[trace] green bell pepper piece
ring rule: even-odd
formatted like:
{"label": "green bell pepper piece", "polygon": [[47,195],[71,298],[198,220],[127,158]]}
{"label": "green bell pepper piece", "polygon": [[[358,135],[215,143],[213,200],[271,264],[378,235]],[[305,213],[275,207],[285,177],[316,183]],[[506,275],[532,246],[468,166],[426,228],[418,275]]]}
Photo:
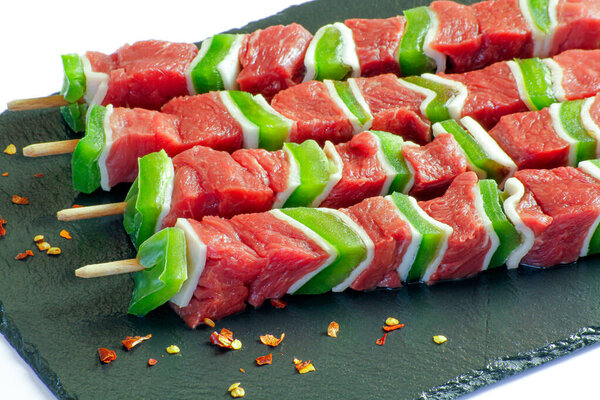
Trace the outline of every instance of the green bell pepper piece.
{"label": "green bell pepper piece", "polygon": [[334,87],[337,93],[340,97],[346,106],[350,111],[358,120],[360,124],[364,126],[372,117],[370,113],[366,110],[363,107],[357,100],[354,95],[350,87],[348,82],[336,81],[332,81]]}
{"label": "green bell pepper piece", "polygon": [[490,220],[494,231],[500,240],[499,246],[491,258],[490,263],[487,269],[491,269],[503,265],[512,251],[520,245],[520,238],[519,234],[513,225],[503,212],[498,187],[495,181],[489,179],[485,179],[478,182],[479,187],[482,198],[485,213]]}
{"label": "green bell pepper piece", "polygon": [[549,0],[528,0],[527,5],[531,13],[532,18],[536,26],[543,32],[547,34],[550,33],[551,23],[549,12]]}
{"label": "green bell pepper piece", "polygon": [[320,29],[315,36],[317,41],[314,54],[315,72],[314,80],[322,80],[326,79],[339,80],[343,80],[352,72],[352,68],[344,63],[342,59],[343,49],[344,44],[341,32],[333,25],[326,25]]}
{"label": "green bell pepper piece", "polygon": [[345,280],[352,272],[367,256],[366,246],[360,237],[337,216],[315,208],[292,208],[280,210],[285,214],[303,224],[332,245],[338,252],[337,258],[328,266],[323,269],[297,290],[294,294],[319,294],[327,292]]}
{"label": "green bell pepper piece", "polygon": [[299,166],[300,178],[300,184],[292,193],[284,204],[284,207],[305,207],[310,205],[313,201],[326,187],[334,167],[323,150],[314,140],[308,140],[300,144],[292,143],[285,143],[284,146],[294,158]]}
{"label": "green bell pepper piece", "polygon": [[63,86],[60,93],[64,98],[67,101],[71,103],[75,102],[82,98],[86,91],[86,79],[82,63],[78,54],[67,54],[61,56],[64,70],[64,77]]}
{"label": "green bell pepper piece", "polygon": [[124,216],[124,226],[134,245],[137,248],[156,232],[163,205],[172,194],[174,171],[172,159],[162,150],[147,155],[138,159],[139,172],[125,199],[126,205]]}
{"label": "green bell pepper piece", "polygon": [[406,22],[406,26],[405,31],[401,39],[399,53],[399,62],[402,76],[407,76],[418,75],[428,72],[435,72],[437,68],[436,61],[424,54],[423,48],[426,36],[431,25],[431,19],[428,11],[428,7],[423,6],[404,11]]}
{"label": "green bell pepper piece", "polygon": [[402,154],[402,146],[404,145],[404,141],[401,136],[382,131],[369,131],[378,138],[384,155],[387,160],[393,167],[397,174],[389,188],[389,192],[404,192],[412,178],[412,174],[410,171]]}
{"label": "green bell pepper piece", "polygon": [[402,79],[408,82],[431,90],[435,92],[436,96],[427,106],[425,112],[427,118],[432,122],[438,122],[451,119],[450,113],[447,107],[447,103],[455,96],[454,92],[446,86],[419,76],[413,76]]}
{"label": "green bell pepper piece", "polygon": [[514,61],[518,64],[523,76],[526,93],[534,107],[539,110],[557,102],[553,89],[551,70],[543,63],[541,59],[536,57],[528,59],[517,59]]}
{"label": "green bell pepper piece", "polygon": [[417,253],[408,273],[406,280],[408,282],[416,282],[421,280],[427,270],[428,266],[434,261],[445,237],[444,232],[421,216],[414,207],[414,203],[411,202],[409,196],[399,193],[393,193],[391,197],[398,209],[407,219],[412,226],[423,236]]}
{"label": "green bell pepper piece", "polygon": [[[591,239],[589,244],[588,249],[587,255],[597,254],[600,253],[600,226],[598,226],[594,232]],[[592,160],[587,161],[591,163],[595,166],[595,167],[600,169],[600,159],[594,159]]]}
{"label": "green bell pepper piece", "polygon": [[84,193],[91,193],[101,185],[101,175],[98,160],[105,146],[105,139],[104,120],[106,112],[106,108],[99,105],[93,105],[89,112],[85,135],[78,143],[73,154],[71,163],[72,169],[72,178],[74,189]]}
{"label": "green bell pepper piece", "polygon": [[88,107],[88,104],[72,103],[68,105],[60,107],[60,111],[63,118],[71,130],[75,132],[83,132],[85,129],[85,118]]}
{"label": "green bell pepper piece", "polygon": [[140,263],[145,269],[135,273],[135,284],[132,298],[129,306],[128,313],[138,316],[143,316],[168,301],[179,291],[187,277],[186,242],[184,232],[177,228],[166,228],[153,235],[140,246],[137,257]]}
{"label": "green bell pepper piece", "polygon": [[237,38],[236,34],[219,34],[212,37],[210,45],[204,56],[196,65],[191,72],[191,79],[196,93],[206,93],[210,91],[216,91],[225,89],[223,80],[217,66],[223,61],[230,51]]}
{"label": "green bell pepper piece", "polygon": [[256,99],[263,99],[245,92],[239,91],[229,91],[232,100],[248,120],[259,127],[259,147],[271,151],[277,150],[281,149],[288,135],[292,125],[291,121],[283,117],[279,114],[266,108],[266,101],[261,105],[262,101]]}
{"label": "green bell pepper piece", "polygon": [[596,140],[588,134],[581,120],[581,111],[584,100],[575,100],[562,103],[560,106],[559,115],[561,123],[566,133],[572,138],[577,141],[577,155],[576,163],[586,160],[594,159],[596,156]]}

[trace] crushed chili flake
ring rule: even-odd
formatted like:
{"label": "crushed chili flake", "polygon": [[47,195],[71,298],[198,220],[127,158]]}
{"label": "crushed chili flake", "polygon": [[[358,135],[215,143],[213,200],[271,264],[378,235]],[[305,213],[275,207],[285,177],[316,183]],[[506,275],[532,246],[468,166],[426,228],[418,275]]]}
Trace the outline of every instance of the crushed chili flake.
{"label": "crushed chili flake", "polygon": [[98,354],[101,362],[107,364],[115,360],[116,360],[117,357],[115,352],[111,350],[104,348],[98,348]]}
{"label": "crushed chili flake", "polygon": [[44,241],[44,236],[40,234],[41,235],[36,235],[33,239],[35,243]]}
{"label": "crushed chili flake", "polygon": [[126,350],[130,350],[142,342],[151,338],[152,336],[153,335],[149,334],[145,336],[127,336],[126,339],[122,340],[122,343]]}
{"label": "crushed chili flake", "polygon": [[0,237],[4,236],[6,233],[6,229],[5,231],[4,225],[8,222],[0,217]]}
{"label": "crushed chili flake", "polygon": [[399,324],[399,320],[395,318],[391,317],[388,317],[385,322],[385,324],[390,326],[394,325],[398,325]]}
{"label": "crushed chili flake", "polygon": [[231,384],[229,388],[228,387],[228,392],[230,392],[235,389],[239,387],[241,384],[240,382],[236,382],[232,384]]}
{"label": "crushed chili flake", "polygon": [[44,174],[42,173],[36,173],[38,174],[34,174],[34,178],[39,178],[44,176]]}
{"label": "crushed chili flake", "polygon": [[331,337],[337,338],[337,334],[339,331],[339,325],[337,322],[333,321],[329,324],[329,325],[327,329],[327,335]]}
{"label": "crushed chili flake", "polygon": [[235,398],[244,397],[245,395],[245,390],[241,387],[239,386],[230,391],[230,393],[231,397]]}
{"label": "crushed chili flake", "polygon": [[63,229],[58,235],[66,239],[72,239],[72,238],[69,232]]}
{"label": "crushed chili flake", "polygon": [[285,337],[285,333],[282,333],[279,339],[278,339],[271,334],[268,334],[260,336],[260,341],[264,344],[269,346],[274,347],[278,346],[283,340]]}
{"label": "crushed chili flake", "polygon": [[262,365],[270,365],[272,362],[272,353],[270,353],[270,354],[256,358],[255,360],[257,364],[257,365],[261,366]]}
{"label": "crushed chili flake", "polygon": [[285,308],[287,305],[287,303],[281,300],[277,299],[271,299],[270,302],[273,307],[281,309]]}
{"label": "crushed chili flake", "polygon": [[235,350],[241,349],[242,345],[241,341],[233,338],[233,332],[225,328],[222,328],[220,333],[216,331],[213,332],[210,337],[210,340],[213,344],[223,348],[227,348]]}
{"label": "crushed chili flake", "polygon": [[231,344],[231,348],[234,350],[240,350],[242,347],[242,342],[238,339],[234,339]]}
{"label": "crushed chili flake", "polygon": [[16,257],[15,255],[15,260],[22,260],[30,256],[34,256],[34,252],[33,254],[32,250],[27,250],[23,253],[18,253]]}
{"label": "crushed chili flake", "polygon": [[402,324],[397,324],[395,325],[387,325],[383,326],[383,329],[387,332],[393,331],[404,327],[406,325]]}
{"label": "crushed chili flake", "polygon": [[76,204],[74,204],[73,203],[72,208],[83,208],[84,206]]}
{"label": "crushed chili flake", "polygon": [[242,368],[239,369],[241,373],[245,373],[245,370]]}
{"label": "crushed chili flake", "polygon": [[5,173],[2,173],[3,178],[4,177],[8,176],[8,172],[3,172]]}
{"label": "crushed chili flake", "polygon": [[147,364],[148,362],[148,366],[153,366],[157,364],[157,360],[152,358],[149,358]]}
{"label": "crushed chili flake", "polygon": [[39,251],[46,251],[50,249],[51,247],[51,246],[48,242],[42,241],[38,242],[36,242],[36,246],[38,247]]}
{"label": "crushed chili flake", "polygon": [[29,204],[29,199],[26,197],[22,197],[17,195],[13,195],[12,198],[12,203],[21,205],[25,205]]}
{"label": "crushed chili flake", "polygon": [[301,360],[295,359],[294,360],[295,367],[300,374],[304,374],[310,372],[316,371],[316,370],[313,364],[309,360],[302,362]]}
{"label": "crushed chili flake", "polygon": [[384,333],[384,334],[381,338],[376,340],[376,344],[380,346],[383,346],[385,344],[387,333]]}
{"label": "crushed chili flake", "polygon": [[207,325],[214,328],[215,326],[215,322],[209,318],[204,318],[203,322]]}
{"label": "crushed chili flake", "polygon": [[172,354],[176,354],[180,353],[180,348],[176,345],[170,345],[170,346],[166,348],[167,353]]}
{"label": "crushed chili flake", "polygon": [[10,144],[4,149],[4,153],[11,155],[17,154],[16,153],[16,146],[14,144]]}
{"label": "crushed chili flake", "polygon": [[47,250],[47,254],[50,255],[57,255],[61,254],[61,249],[58,247],[51,247]]}
{"label": "crushed chili flake", "polygon": [[233,340],[233,332],[225,328],[222,328],[220,334],[230,340]]}
{"label": "crushed chili flake", "polygon": [[433,337],[433,341],[437,344],[440,345],[444,343],[448,340],[447,337],[446,337],[442,335],[436,335]]}

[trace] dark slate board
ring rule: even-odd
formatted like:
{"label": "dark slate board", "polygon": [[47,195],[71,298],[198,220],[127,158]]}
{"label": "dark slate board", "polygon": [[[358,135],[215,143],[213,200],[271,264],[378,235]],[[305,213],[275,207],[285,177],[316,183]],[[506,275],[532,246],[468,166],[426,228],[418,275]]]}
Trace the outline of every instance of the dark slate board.
{"label": "dark slate board", "polygon": [[[130,275],[86,281],[74,278],[73,270],[80,265],[133,257],[135,253],[122,228],[120,217],[59,224],[54,213],[75,203],[85,205],[122,201],[128,187],[124,184],[110,193],[79,195],[70,188],[70,156],[31,159],[0,153],[0,173],[9,172],[8,177],[0,177],[0,214],[8,221],[6,237],[0,239],[0,330],[50,388],[60,399],[179,399],[227,397],[226,390],[232,382],[241,381],[248,398],[380,398],[392,396],[396,398],[454,398],[473,389],[598,340],[597,330],[585,326],[598,325],[600,290],[599,258],[589,258],[573,265],[547,270],[494,271],[466,281],[441,284],[433,287],[413,286],[400,290],[288,298],[288,308],[279,311],[269,305],[228,318],[216,326],[232,329],[245,346],[240,352],[223,351],[208,344],[209,328],[189,330],[167,306],[142,319],[125,314],[133,284]],[[388,17],[425,1],[320,0],[293,8],[242,29],[246,31],[278,23],[300,22],[313,31],[325,23],[352,17]],[[0,148],[12,142],[20,149],[29,143],[76,138],[62,122],[57,109],[0,114]],[[387,316],[397,316],[407,327],[389,335],[384,347],[375,346],[375,340],[382,336],[381,325]],[[63,254],[54,258],[36,251],[32,238],[37,234],[45,234],[49,242],[62,248]],[[151,332],[154,338],[128,353],[121,349],[120,340],[129,335],[144,335]],[[257,342],[260,334],[286,332],[285,342],[273,350]],[[119,358],[112,365],[101,365],[95,352],[99,346],[115,349]],[[318,372],[298,375],[292,363],[293,357],[312,360]],[[326,326],[334,319],[342,325],[338,340],[325,336]],[[273,351],[272,366],[255,367],[253,359]],[[13,205],[10,201],[13,194],[29,197],[31,205]],[[12,258],[27,249],[34,250],[35,256],[23,262]],[[445,334],[450,340],[440,347],[431,342],[434,334]],[[181,355],[168,355],[164,349],[172,343],[181,346]],[[71,242],[57,236],[64,227],[73,234]],[[160,361],[150,369],[145,364],[150,356]],[[45,173],[43,178],[33,178],[35,173]]]}

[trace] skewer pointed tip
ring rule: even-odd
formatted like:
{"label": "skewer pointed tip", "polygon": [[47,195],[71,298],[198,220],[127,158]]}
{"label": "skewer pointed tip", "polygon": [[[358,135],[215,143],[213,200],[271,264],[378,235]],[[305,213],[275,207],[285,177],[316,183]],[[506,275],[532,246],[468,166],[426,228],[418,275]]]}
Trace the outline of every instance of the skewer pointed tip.
{"label": "skewer pointed tip", "polygon": [[137,259],[129,259],[109,262],[98,264],[90,264],[75,270],[75,276],[82,278],[92,278],[108,276],[133,272],[140,271],[144,269]]}
{"label": "skewer pointed tip", "polygon": [[57,212],[57,219],[61,221],[72,221],[116,215],[122,215],[125,211],[127,203],[125,202],[120,202],[118,203],[114,203],[83,207],[63,209]]}
{"label": "skewer pointed tip", "polygon": [[55,155],[66,154],[73,153],[80,139],[73,139],[69,140],[50,142],[33,144],[23,147],[23,155],[27,157],[37,157]]}

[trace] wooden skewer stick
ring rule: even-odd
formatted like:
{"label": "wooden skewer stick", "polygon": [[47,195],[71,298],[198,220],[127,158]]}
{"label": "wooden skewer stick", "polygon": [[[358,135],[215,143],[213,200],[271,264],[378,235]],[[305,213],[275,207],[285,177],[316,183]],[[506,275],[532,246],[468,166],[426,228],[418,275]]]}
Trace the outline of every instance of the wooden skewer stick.
{"label": "wooden skewer stick", "polygon": [[73,153],[80,139],[74,139],[70,140],[40,143],[29,145],[23,148],[23,155],[27,157],[35,157],[55,155]]}
{"label": "wooden skewer stick", "polygon": [[36,109],[56,107],[68,105],[69,103],[64,99],[62,95],[53,95],[49,96],[36,98],[24,99],[19,99],[11,101],[7,103],[7,109],[11,111],[19,111]]}
{"label": "wooden skewer stick", "polygon": [[63,221],[70,221],[94,218],[123,214],[127,203],[125,202],[121,202],[117,203],[105,204],[99,205],[64,209],[57,212],[57,219]]}
{"label": "wooden skewer stick", "polygon": [[129,259],[117,261],[113,261],[104,263],[88,265],[75,270],[75,276],[82,278],[92,278],[108,276],[129,273],[143,270],[144,268],[135,257],[134,259]]}

